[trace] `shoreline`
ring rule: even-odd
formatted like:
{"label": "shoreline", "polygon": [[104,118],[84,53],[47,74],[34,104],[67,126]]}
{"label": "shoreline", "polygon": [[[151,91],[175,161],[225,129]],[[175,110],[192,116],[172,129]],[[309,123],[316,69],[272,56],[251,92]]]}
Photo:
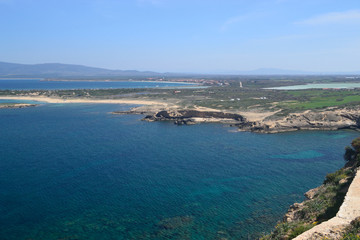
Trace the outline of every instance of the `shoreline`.
{"label": "shoreline", "polygon": [[59,98],[45,97],[23,96],[0,96],[0,100],[22,100],[35,101],[51,103],[90,103],[111,104],[120,104],[141,105],[158,105],[167,106],[170,104],[164,102],[149,100],[150,101],[144,100],[120,99],[96,99],[98,100],[90,99],[65,99]]}
{"label": "shoreline", "polygon": [[[179,110],[183,109],[174,103],[151,100],[124,99],[87,99],[83,98],[73,99],[66,99],[50,97],[32,96],[0,96],[0,100],[22,100],[43,102],[50,103],[87,103],[110,104],[120,104],[139,105],[143,105],[138,107],[134,108],[135,112],[150,112],[155,113],[167,109]],[[260,121],[267,117],[272,115],[277,112],[250,112],[239,111],[235,112],[232,112],[237,114],[242,115],[249,121]],[[207,111],[218,112],[231,113],[223,110],[215,109],[204,107],[195,106],[193,110],[202,112]]]}
{"label": "shoreline", "polygon": [[[255,121],[250,119],[246,115],[239,113],[233,113],[218,111],[211,111],[209,108],[208,111],[202,111],[191,109],[171,109],[154,112],[148,111],[138,111],[142,108],[135,108],[127,112],[129,114],[144,113],[148,114],[142,119],[148,121],[174,121],[175,124],[182,125],[186,125],[205,122],[218,122],[231,125],[238,128],[238,131],[254,132],[261,133],[277,133],[304,130],[338,130],[345,129],[360,130],[360,109],[341,109],[333,111],[326,110],[321,112],[317,112],[305,111],[301,113],[295,113],[279,118],[271,120],[263,118],[263,119]],[[122,112],[121,114],[126,114],[126,112]]]}
{"label": "shoreline", "polygon": [[345,108],[341,109],[333,110],[326,109],[322,111],[318,112],[308,110],[300,113],[291,113],[286,116],[274,119],[267,119],[277,112],[229,112],[223,110],[199,107],[191,108],[181,107],[177,105],[178,102],[137,99],[88,99],[82,98],[66,99],[49,97],[35,96],[0,96],[0,99],[25,100],[52,103],[83,103],[106,104],[118,104],[141,105],[134,107],[129,111],[121,112],[111,112],[117,114],[147,114],[142,120],[153,121],[173,121],[177,124],[182,125],[211,122],[218,122],[236,127],[241,131],[263,133],[276,133],[303,130],[334,130],[347,129],[360,130],[360,108],[350,109]]}
{"label": "shoreline", "polygon": [[[310,239],[314,240],[333,239],[356,239],[345,237],[349,233],[359,237],[360,209],[358,202],[360,195],[359,189],[360,187],[360,164],[358,160],[360,156],[360,149],[357,148],[360,138],[357,138],[352,141],[351,145],[346,148],[344,157],[345,165],[337,171],[327,174],[323,183],[319,186],[309,190],[304,194],[305,198],[302,202],[291,205],[287,212],[270,233],[260,238],[259,240],[284,239],[285,240],[306,240]],[[356,233],[351,233],[351,228],[356,228]]]}
{"label": "shoreline", "polygon": [[[110,79],[102,80],[85,80],[67,79],[39,79],[42,81],[46,81],[53,82],[51,81],[66,82],[137,82],[142,83],[146,82],[153,83],[169,83],[174,84],[193,85],[199,85],[201,84],[189,82],[185,82],[167,81],[149,81],[131,80],[114,80]],[[22,78],[21,80],[23,80]],[[37,80],[36,78],[35,80]]]}

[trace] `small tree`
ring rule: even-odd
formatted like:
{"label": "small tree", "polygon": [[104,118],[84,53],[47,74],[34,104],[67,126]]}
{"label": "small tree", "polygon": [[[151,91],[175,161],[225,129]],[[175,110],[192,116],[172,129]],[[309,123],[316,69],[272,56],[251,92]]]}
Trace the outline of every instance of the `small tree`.
{"label": "small tree", "polygon": [[360,160],[360,137],[355,139],[354,139],[351,144],[351,148],[350,146],[348,146],[345,148],[345,152],[344,157],[345,161],[350,161],[355,159]]}
{"label": "small tree", "polygon": [[351,144],[354,149],[356,152],[357,153],[359,153],[360,151],[360,137],[359,137],[355,139],[354,139]]}
{"label": "small tree", "polygon": [[344,159],[345,161],[349,161],[353,160],[356,154],[355,150],[349,146],[348,146],[346,147],[345,148]]}

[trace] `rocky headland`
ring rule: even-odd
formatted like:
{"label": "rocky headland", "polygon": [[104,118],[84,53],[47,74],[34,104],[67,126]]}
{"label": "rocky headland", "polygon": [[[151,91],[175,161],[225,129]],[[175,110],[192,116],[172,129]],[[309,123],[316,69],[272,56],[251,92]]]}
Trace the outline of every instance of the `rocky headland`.
{"label": "rocky headland", "polygon": [[319,111],[307,111],[300,113],[293,113],[286,116],[282,118],[266,119],[259,121],[248,121],[235,125],[239,127],[239,130],[246,131],[258,132],[267,133],[273,133],[293,131],[302,130],[329,130],[352,129],[360,129],[360,109],[353,109],[345,108],[343,109],[339,109]]}
{"label": "rocky headland", "polygon": [[329,130],[352,129],[356,130],[360,129],[360,108],[355,108],[329,109],[321,111],[306,111],[299,113],[291,113],[283,117],[272,116],[254,120],[250,117],[248,117],[246,112],[241,114],[206,110],[208,111],[187,109],[162,109],[159,111],[155,111],[155,109],[146,109],[139,107],[141,108],[135,108],[129,111],[121,112],[112,112],[115,114],[142,114],[146,115],[142,120],[149,121],[173,121],[175,124],[182,125],[192,124],[204,122],[216,122],[228,124],[238,127],[239,131],[246,131],[264,133],[275,133],[302,130]]}
{"label": "rocky headland", "polygon": [[228,113],[213,111],[208,111],[186,110],[163,110],[152,115],[148,115],[143,118],[143,120],[148,121],[174,121],[174,123],[179,125],[188,124],[194,124],[198,122],[217,122],[233,124],[237,124],[245,122],[247,120],[241,115],[232,113]]}

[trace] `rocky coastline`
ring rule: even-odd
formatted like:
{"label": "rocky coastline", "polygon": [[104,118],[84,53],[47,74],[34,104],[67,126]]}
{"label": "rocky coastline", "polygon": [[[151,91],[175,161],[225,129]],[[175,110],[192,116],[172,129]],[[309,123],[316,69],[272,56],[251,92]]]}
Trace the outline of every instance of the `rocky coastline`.
{"label": "rocky coastline", "polygon": [[360,209],[359,205],[360,193],[360,138],[352,140],[351,147],[346,148],[344,156],[346,163],[344,167],[333,173],[329,173],[325,178],[323,184],[316,188],[310,190],[304,194],[305,200],[300,203],[294,203],[283,217],[282,221],[277,224],[271,233],[261,238],[261,240],[266,240],[277,239],[288,240],[292,239],[299,240],[316,240],[331,239],[335,240],[358,239],[360,235]]}
{"label": "rocky coastline", "polygon": [[175,124],[179,125],[183,125],[194,124],[198,122],[219,122],[223,123],[236,124],[241,123],[247,121],[243,116],[238,114],[210,111],[185,110],[175,110],[169,111],[163,110],[152,115],[148,115],[143,118],[144,121],[174,121]]}
{"label": "rocky coastline", "polygon": [[337,109],[330,109],[316,112],[314,111],[307,111],[300,113],[292,113],[284,117],[268,118],[253,121],[248,119],[245,114],[229,113],[218,111],[207,111],[179,109],[163,109],[159,111],[150,110],[148,109],[136,108],[129,111],[121,112],[113,112],[113,114],[140,114],[147,115],[141,120],[148,121],[172,121],[178,125],[186,125],[204,122],[217,122],[231,125],[237,127],[239,131],[246,131],[262,133],[274,133],[304,130],[334,130],[347,129],[360,130],[360,109],[349,108]]}
{"label": "rocky coastline", "polygon": [[18,103],[14,103],[16,104],[10,103],[12,104],[0,104],[0,109],[11,109],[20,108],[35,107],[39,105],[37,104],[32,104]]}
{"label": "rocky coastline", "polygon": [[237,125],[241,131],[246,131],[266,133],[275,133],[292,131],[303,130],[334,130],[349,129],[358,130],[360,127],[360,109],[349,109],[345,108],[343,109],[332,110],[320,111],[322,112],[307,111],[300,113],[296,113],[290,114],[282,118],[271,120],[254,121],[254,122],[249,121],[243,124],[244,123],[237,124]]}

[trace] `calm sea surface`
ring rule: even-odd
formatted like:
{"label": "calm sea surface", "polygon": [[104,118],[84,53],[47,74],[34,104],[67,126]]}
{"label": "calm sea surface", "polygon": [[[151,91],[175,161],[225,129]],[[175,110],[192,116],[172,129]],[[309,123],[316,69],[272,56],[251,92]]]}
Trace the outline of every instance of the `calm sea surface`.
{"label": "calm sea surface", "polygon": [[177,87],[192,86],[196,87],[198,85],[192,84],[181,83],[165,82],[142,82],[120,81],[43,81],[39,79],[0,79],[0,89],[5,90],[31,90],[35,89],[48,90],[53,90],[80,89],[100,89],[123,88],[145,88],[168,87]]}
{"label": "calm sea surface", "polygon": [[166,122],[140,122],[141,116],[107,114],[111,111],[128,109],[130,106],[89,104],[45,104],[35,108],[13,109],[0,109],[0,240],[15,239],[168,239],[254,239],[257,234],[271,230],[293,202],[302,201],[304,192],[321,184],[326,173],[334,171],[343,165],[342,155],[345,147],[359,134],[351,131],[323,132],[296,132],[270,135],[241,132],[233,132],[233,128],[217,124],[203,124],[188,126],[179,126]]}
{"label": "calm sea surface", "polygon": [[321,89],[325,88],[338,89],[345,89],[360,88],[360,83],[325,83],[321,84],[312,84],[298,85],[288,86],[278,87],[268,88],[266,89],[285,90],[295,90],[314,89]]}

